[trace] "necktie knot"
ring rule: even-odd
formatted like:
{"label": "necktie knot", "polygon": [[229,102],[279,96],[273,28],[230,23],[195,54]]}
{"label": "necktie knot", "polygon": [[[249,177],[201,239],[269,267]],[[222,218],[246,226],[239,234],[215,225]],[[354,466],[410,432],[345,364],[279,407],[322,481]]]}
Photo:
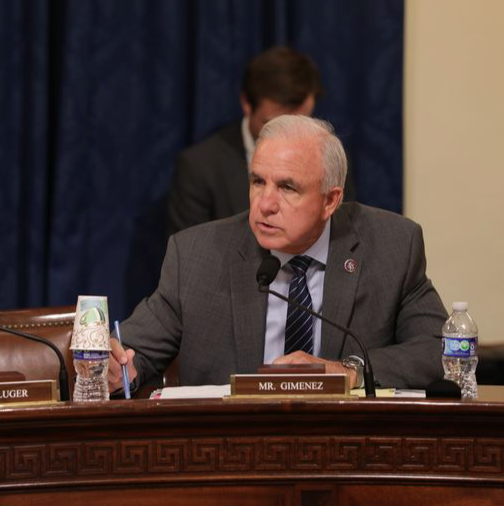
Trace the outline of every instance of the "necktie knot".
{"label": "necktie knot", "polygon": [[296,275],[301,275],[305,274],[310,264],[311,264],[312,258],[306,255],[299,255],[292,258],[289,262],[293,269]]}

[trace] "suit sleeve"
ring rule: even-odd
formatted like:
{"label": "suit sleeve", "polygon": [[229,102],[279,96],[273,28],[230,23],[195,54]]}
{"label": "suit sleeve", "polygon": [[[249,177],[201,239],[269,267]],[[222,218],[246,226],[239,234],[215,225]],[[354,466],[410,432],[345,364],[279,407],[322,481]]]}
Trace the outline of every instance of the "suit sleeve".
{"label": "suit sleeve", "polygon": [[197,224],[204,223],[213,219],[213,210],[212,193],[205,179],[204,162],[196,160],[187,153],[182,153],[178,158],[176,162],[173,182],[168,196],[167,211],[168,234],[171,235],[179,231]]}
{"label": "suit sleeve", "polygon": [[399,388],[424,388],[432,382],[443,377],[441,342],[439,338],[443,324],[447,317],[446,311],[437,292],[426,275],[426,263],[423,238],[420,226],[415,225],[411,238],[408,267],[404,277],[401,296],[398,306],[395,328],[394,344],[368,351],[376,379],[382,386],[391,386]]}
{"label": "suit sleeve", "polygon": [[167,251],[163,265],[159,285],[155,292],[148,298],[144,299],[135,309],[131,316],[121,324],[124,346],[136,350],[135,363],[138,373],[137,385],[142,384],[153,377],[162,375],[170,363],[178,353],[182,336],[181,310],[179,296],[179,283],[180,261],[178,249],[174,237],[169,240]]}

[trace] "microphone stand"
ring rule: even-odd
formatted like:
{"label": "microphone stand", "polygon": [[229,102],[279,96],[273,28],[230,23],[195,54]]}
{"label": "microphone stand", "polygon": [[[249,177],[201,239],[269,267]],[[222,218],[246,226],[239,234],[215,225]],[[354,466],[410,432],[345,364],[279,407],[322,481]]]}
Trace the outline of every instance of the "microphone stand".
{"label": "microphone stand", "polygon": [[0,331],[18,336],[37,342],[47,345],[57,354],[60,364],[59,378],[60,392],[60,397],[61,401],[69,401],[70,399],[68,381],[68,374],[64,358],[59,348],[50,341],[43,338],[22,332],[5,327],[0,326]]}
{"label": "microphone stand", "polygon": [[363,374],[366,397],[371,398],[376,398],[376,391],[373,371],[366,348],[358,337],[349,329],[332,321],[317,313],[311,309],[277,292],[270,289],[264,285],[263,279],[259,279],[259,283],[258,287],[260,292],[274,295],[288,303],[293,305],[343,332],[353,337],[360,347],[364,357],[364,367]]}

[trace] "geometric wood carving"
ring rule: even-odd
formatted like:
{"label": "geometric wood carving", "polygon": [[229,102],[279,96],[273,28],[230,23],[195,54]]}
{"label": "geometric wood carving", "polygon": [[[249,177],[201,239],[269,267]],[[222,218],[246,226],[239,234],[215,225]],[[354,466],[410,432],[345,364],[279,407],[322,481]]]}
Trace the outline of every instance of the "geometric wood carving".
{"label": "geometric wood carving", "polygon": [[147,475],[151,477],[162,476],[170,480],[177,480],[211,474],[217,477],[221,475],[261,474],[289,476],[317,474],[338,475],[366,474],[370,476],[392,473],[396,476],[420,474],[435,477],[452,477],[470,474],[474,477],[486,477],[504,481],[503,461],[504,439],[384,437],[308,436],[272,437],[246,437],[170,438],[115,440],[104,440],[84,442],[54,442],[0,447],[0,485],[21,481],[54,480],[83,478],[126,477],[130,479]]}

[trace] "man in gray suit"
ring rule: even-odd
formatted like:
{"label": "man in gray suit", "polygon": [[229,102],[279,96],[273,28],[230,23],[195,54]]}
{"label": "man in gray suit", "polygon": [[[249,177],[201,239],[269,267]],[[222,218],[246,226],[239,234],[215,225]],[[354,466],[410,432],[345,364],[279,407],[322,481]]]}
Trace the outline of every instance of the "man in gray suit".
{"label": "man in gray suit", "polygon": [[[170,239],[157,290],[138,305],[131,317],[121,324],[126,351],[113,339],[109,381],[112,390],[121,386],[120,363],[127,364],[131,378],[141,384],[153,375],[160,374],[177,355],[181,385],[225,384],[233,373],[254,373],[262,363],[324,363],[328,372],[349,374],[351,387],[358,384],[360,348],[342,332],[313,318],[289,324],[291,309],[282,300],[258,292],[255,275],[263,257],[270,252],[280,258],[282,266],[271,288],[288,295],[299,289],[307,298],[306,304],[330,319],[348,327],[362,339],[368,349],[377,381],[382,385],[403,388],[425,387],[442,376],[440,341],[436,338],[447,315],[438,295],[426,275],[426,263],[421,228],[410,220],[395,214],[354,203],[341,204],[346,172],[346,158],[341,144],[327,123],[302,116],[285,115],[272,120],[262,129],[250,168],[250,211],[226,219],[197,226],[174,235]],[[286,345],[298,330],[300,336],[294,346]],[[305,264],[303,272],[298,268],[300,259]]]}
{"label": "man in gray suit", "polygon": [[[303,54],[291,48],[279,46],[271,48],[259,54],[248,64],[244,73],[240,102],[244,119],[226,126],[202,141],[182,151],[177,158],[172,182],[168,198],[168,217],[167,221],[168,235],[197,224],[228,217],[248,209],[248,168],[260,130],[267,121],[283,114],[301,114],[310,116],[313,112],[316,100],[322,92],[319,70],[313,61]],[[351,175],[347,179],[346,200],[356,199]]]}

